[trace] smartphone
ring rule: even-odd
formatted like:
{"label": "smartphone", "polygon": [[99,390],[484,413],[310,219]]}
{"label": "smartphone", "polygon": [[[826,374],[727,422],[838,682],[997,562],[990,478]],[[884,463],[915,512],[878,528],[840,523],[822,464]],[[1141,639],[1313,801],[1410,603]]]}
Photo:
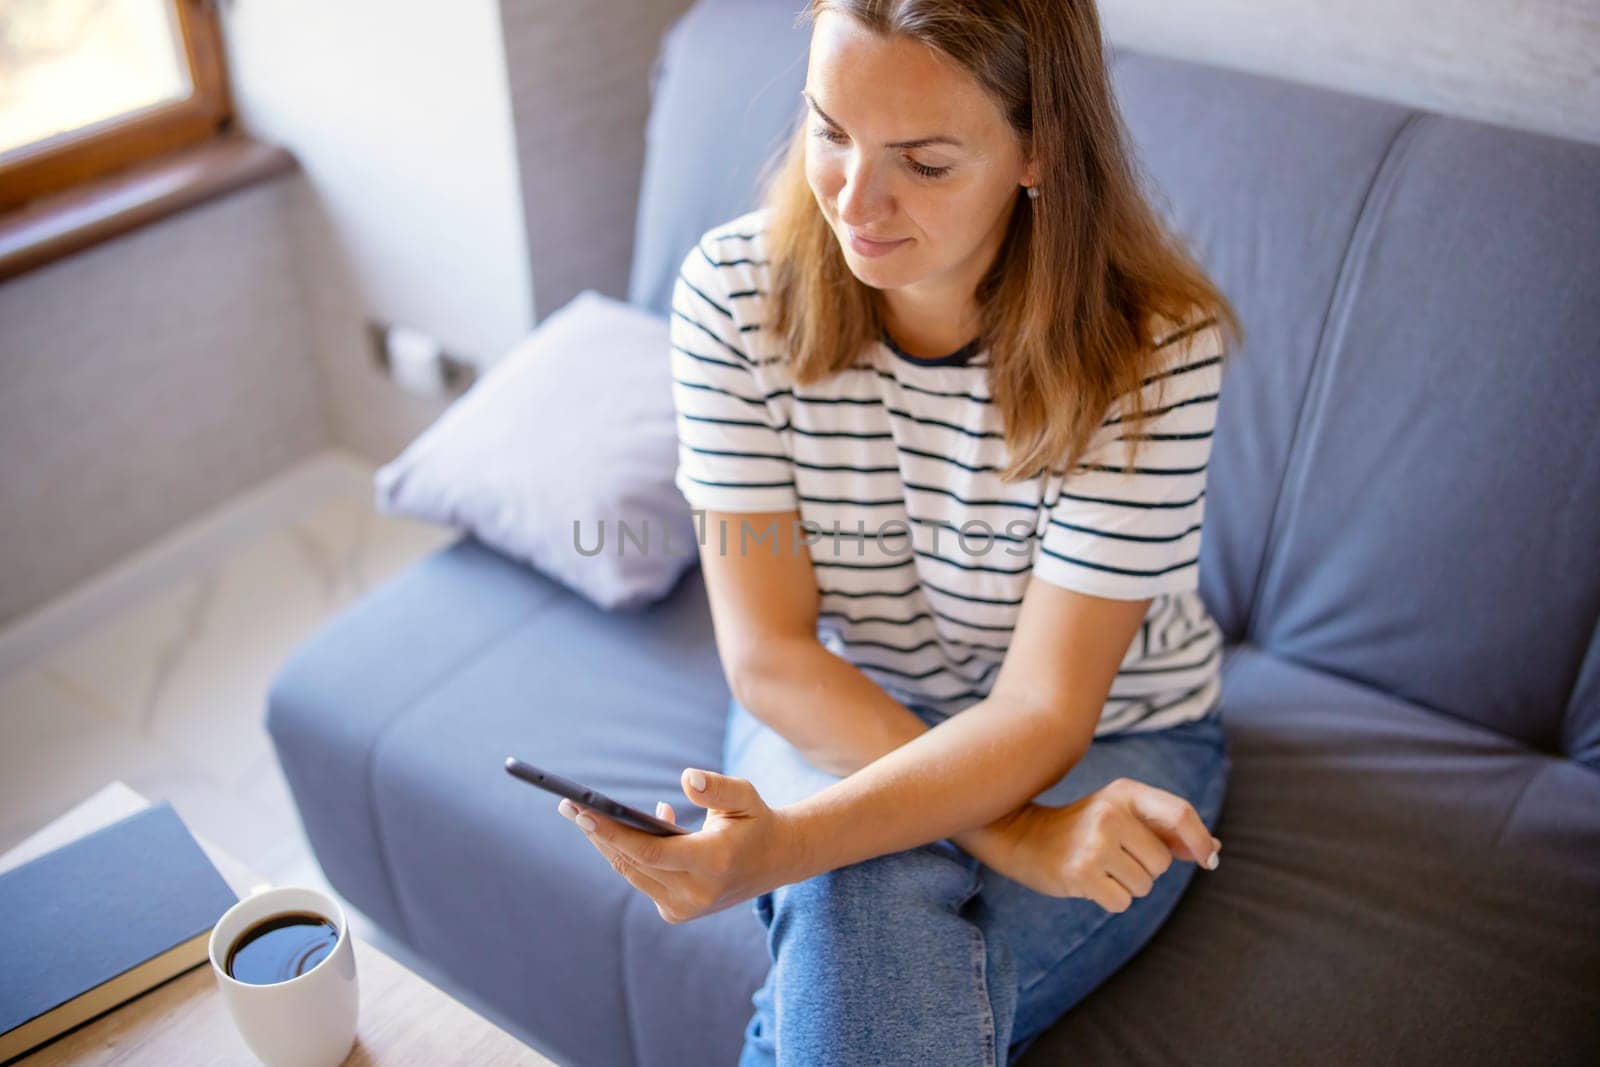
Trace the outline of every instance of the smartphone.
{"label": "smartphone", "polygon": [[691,833],[691,830],[620,803],[597,791],[513,757],[507,757],[504,765],[507,772],[518,779],[579,804],[596,810],[631,827],[660,836]]}

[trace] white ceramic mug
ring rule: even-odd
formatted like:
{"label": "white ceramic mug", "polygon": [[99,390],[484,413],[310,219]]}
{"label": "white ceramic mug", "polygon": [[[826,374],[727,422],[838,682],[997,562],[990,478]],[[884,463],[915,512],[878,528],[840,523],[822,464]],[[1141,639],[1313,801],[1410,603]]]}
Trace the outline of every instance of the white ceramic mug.
{"label": "white ceramic mug", "polygon": [[[354,951],[348,923],[341,905],[327,894],[311,888],[283,887],[257,891],[229,908],[214,926],[209,941],[209,962],[231,1017],[250,1050],[269,1067],[333,1067],[345,1059],[354,1043],[359,1001]],[[239,936],[265,918],[292,912],[307,912],[322,916],[337,926],[338,936],[333,950],[303,974],[272,984],[249,984],[230,977],[225,970],[227,953]]]}

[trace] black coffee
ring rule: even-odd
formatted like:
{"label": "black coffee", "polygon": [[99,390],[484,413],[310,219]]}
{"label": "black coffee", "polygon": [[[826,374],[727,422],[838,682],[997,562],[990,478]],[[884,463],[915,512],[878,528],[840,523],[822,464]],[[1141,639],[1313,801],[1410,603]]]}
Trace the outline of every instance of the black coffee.
{"label": "black coffee", "polygon": [[244,983],[265,985],[287,981],[312,969],[332,951],[338,939],[338,931],[332,922],[318,915],[302,912],[273,915],[246,929],[234,942],[227,953],[224,970],[228,976]]}

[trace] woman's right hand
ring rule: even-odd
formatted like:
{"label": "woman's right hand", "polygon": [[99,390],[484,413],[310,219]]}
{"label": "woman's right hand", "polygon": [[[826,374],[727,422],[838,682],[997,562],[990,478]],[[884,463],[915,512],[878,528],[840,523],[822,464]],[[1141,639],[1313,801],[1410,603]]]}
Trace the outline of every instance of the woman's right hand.
{"label": "woman's right hand", "polygon": [[1130,907],[1134,898],[1148,895],[1154,881],[1177,859],[1202,865],[1222,846],[1220,840],[1212,836],[1191,804],[1181,796],[1132,779],[1120,778],[1070,805],[1056,807],[1029,803],[986,826],[951,839],[987,866],[1045,896],[1090,898],[1109,911],[1119,913]]}

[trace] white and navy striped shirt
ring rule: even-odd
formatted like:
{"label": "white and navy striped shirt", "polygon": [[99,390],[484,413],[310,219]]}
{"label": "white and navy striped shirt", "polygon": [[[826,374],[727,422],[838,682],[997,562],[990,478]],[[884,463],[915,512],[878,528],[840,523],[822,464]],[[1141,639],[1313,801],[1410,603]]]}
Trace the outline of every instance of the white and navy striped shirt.
{"label": "white and navy striped shirt", "polygon": [[816,541],[809,548],[820,598],[819,639],[901,702],[952,715],[988,694],[1007,649],[1030,577],[1101,597],[1154,600],[1113,684],[1095,735],[1160,729],[1207,715],[1220,701],[1221,633],[1197,593],[1206,470],[1221,383],[1221,335],[1212,319],[1169,327],[1156,335],[1173,356],[1145,384],[1147,403],[1162,412],[1139,430],[1146,435],[1134,474],[1120,473],[1126,457],[1117,404],[1069,478],[1059,469],[1007,485],[998,478],[1006,457],[1000,415],[989,395],[989,353],[974,344],[940,359],[921,359],[901,352],[887,335],[861,352],[853,366],[813,386],[795,386],[788,375],[783,337],[763,327],[769,278],[762,237],[769,215],[760,208],[708,231],[684,260],[673,294],[671,337],[679,454],[676,484],[693,508],[729,512],[799,512]]}

